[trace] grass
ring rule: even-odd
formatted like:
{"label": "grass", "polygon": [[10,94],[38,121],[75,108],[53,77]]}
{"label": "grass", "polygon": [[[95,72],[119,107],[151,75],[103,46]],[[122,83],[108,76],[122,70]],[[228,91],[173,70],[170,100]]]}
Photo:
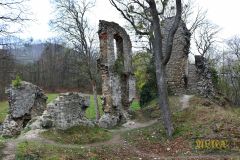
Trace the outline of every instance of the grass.
{"label": "grass", "polygon": [[54,145],[49,144],[45,144],[37,142],[29,141],[30,142],[25,141],[18,144],[17,148],[16,157],[17,160],[24,160],[28,159],[29,160],[50,160],[69,159],[87,159],[88,152],[83,149],[79,148],[66,148]]}
{"label": "grass", "polygon": [[[86,113],[86,117],[90,119],[95,119],[96,115],[95,108],[94,100],[94,96],[92,94],[90,97],[90,106],[87,108]],[[102,106],[100,102],[101,102],[100,96],[98,96],[98,100],[100,115],[104,114],[103,113]]]}
{"label": "grass", "polygon": [[3,148],[4,147],[5,139],[4,138],[0,136],[0,151],[2,147]]}
{"label": "grass", "polygon": [[126,149],[126,147],[118,145],[101,146],[97,147],[85,148],[80,146],[78,147],[69,147],[50,144],[46,144],[39,142],[27,141],[29,142],[23,142],[19,143],[17,147],[16,158],[18,160],[61,160],[65,159],[78,160],[103,160],[110,159],[108,160],[121,159],[140,159],[138,154],[137,153],[133,153],[131,149]]}
{"label": "grass", "polygon": [[48,93],[46,94],[48,98],[47,101],[47,103],[49,103],[55,99],[55,97],[56,99],[59,94],[57,93]]}
{"label": "grass", "polygon": [[[4,145],[6,141],[5,138],[4,138],[0,136],[0,156],[2,154],[2,150],[5,146]],[[1,156],[0,159],[1,160]]]}
{"label": "grass", "polygon": [[[172,149],[166,154],[169,156],[173,156],[185,153],[194,154],[203,152],[193,151],[194,143],[194,139],[202,137],[209,138],[230,138],[234,140],[238,144],[240,144],[240,137],[239,133],[240,127],[240,123],[239,108],[223,108],[213,103],[209,106],[205,106],[203,105],[206,100],[201,98],[195,97],[190,101],[190,107],[184,110],[179,110],[179,106],[180,107],[176,101],[176,97],[170,97],[171,109],[173,113],[173,119],[175,131],[172,140],[167,140],[167,139],[163,125],[159,122],[151,126],[145,128],[133,130],[125,133],[124,132],[123,136],[127,141],[139,149],[144,148],[154,154],[163,154],[167,147]],[[154,100],[151,107],[147,107],[142,110],[144,113],[148,113],[147,116],[153,115],[152,111],[153,112],[160,113],[159,109],[158,111],[156,100]],[[231,153],[240,152],[240,145],[236,146],[232,146],[231,151],[226,150],[226,152]],[[224,152],[225,151],[216,151],[208,150],[206,154],[211,152],[216,153]],[[205,154],[205,151],[202,153]]]}
{"label": "grass", "polygon": [[[94,98],[92,94],[90,97],[90,105],[88,109],[87,107],[86,113],[86,117],[90,119],[95,119],[96,115],[94,102]],[[130,106],[130,109],[134,111],[138,110],[140,109],[140,105],[138,100],[134,100]],[[99,105],[100,115],[104,114],[103,113],[102,106],[100,102],[101,102],[100,96],[98,96],[98,101]]]}
{"label": "grass", "polygon": [[104,141],[109,140],[111,137],[111,133],[108,131],[104,129],[97,127],[96,127],[77,126],[66,130],[59,130],[51,129],[40,134],[43,136],[43,137],[60,143],[67,144],[86,144]]}
{"label": "grass", "polygon": [[[151,126],[139,129],[135,129],[130,131],[125,132],[121,135],[128,145],[110,145],[87,148],[81,147],[81,144],[91,143],[109,139],[111,136],[104,138],[101,136],[106,136],[107,131],[103,130],[99,131],[99,127],[92,130],[87,130],[90,128],[73,128],[66,132],[61,131],[51,130],[45,135],[47,138],[51,137],[55,141],[66,144],[80,144],[79,146],[69,147],[72,145],[64,145],[44,144],[40,142],[24,142],[19,144],[17,150],[17,159],[64,159],[127,159],[125,158],[134,159],[139,159],[139,153],[146,153],[154,155],[159,155],[163,157],[172,156],[204,155],[219,154],[224,154],[229,155],[232,153],[239,153],[240,149],[236,147],[229,151],[202,151],[194,150],[194,138],[201,137],[215,136],[220,138],[222,137],[229,136],[237,140],[240,140],[239,131],[240,127],[240,112],[239,108],[223,108],[213,103],[209,106],[205,106],[205,99],[195,97],[190,100],[190,107],[184,110],[180,110],[179,101],[179,97],[170,97],[171,109],[173,113],[173,117],[175,131],[172,139],[167,140],[163,125],[159,122]],[[137,111],[147,113],[147,116],[159,115],[160,112],[156,100],[151,102],[151,106],[149,106]],[[132,148],[138,149],[137,154]],[[157,112],[154,114],[149,112]],[[150,159],[148,157],[144,159]]]}
{"label": "grass", "polygon": [[2,102],[0,102],[0,124],[4,122],[2,121],[4,121],[6,116],[8,113],[8,102],[6,101]]}
{"label": "grass", "polygon": [[136,111],[140,109],[140,104],[138,100],[134,100],[130,106],[130,109],[134,111]]}

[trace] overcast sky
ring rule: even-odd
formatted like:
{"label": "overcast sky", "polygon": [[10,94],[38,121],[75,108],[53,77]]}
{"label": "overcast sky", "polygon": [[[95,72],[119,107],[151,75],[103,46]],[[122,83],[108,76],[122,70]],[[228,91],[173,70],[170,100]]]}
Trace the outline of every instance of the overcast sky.
{"label": "overcast sky", "polygon": [[[209,10],[207,16],[210,21],[218,25],[222,29],[220,34],[221,38],[228,38],[234,35],[240,35],[240,22],[239,18],[240,14],[240,0],[230,0],[226,1],[222,0],[196,0],[202,8]],[[48,25],[50,19],[51,19],[52,7],[49,0],[30,0],[30,6],[32,15],[35,19],[34,22],[27,25],[24,32],[20,36],[24,38],[28,38],[33,37],[36,41],[37,39],[46,40],[46,39],[54,36],[54,33],[52,33]],[[97,26],[99,20],[101,19],[110,21],[114,21],[120,24],[120,25],[124,25],[124,21],[116,10],[110,5],[108,0],[96,0],[96,6],[92,10],[89,19],[93,25]]]}

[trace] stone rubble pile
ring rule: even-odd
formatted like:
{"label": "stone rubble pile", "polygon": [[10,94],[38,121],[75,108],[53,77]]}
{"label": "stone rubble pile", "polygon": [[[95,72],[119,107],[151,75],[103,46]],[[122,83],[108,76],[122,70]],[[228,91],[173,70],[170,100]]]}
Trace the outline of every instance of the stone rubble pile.
{"label": "stone rubble pile", "polygon": [[89,96],[85,96],[80,93],[74,93],[76,92],[72,93],[63,93],[58,96],[55,100],[47,105],[47,107],[46,111],[44,111],[43,115],[39,117],[33,122],[28,126],[32,129],[39,129],[44,128],[46,129],[51,128],[55,128],[64,130],[72,127],[78,125],[91,126],[95,125],[92,122],[85,117],[85,112],[88,107],[89,107],[90,103],[90,98]]}
{"label": "stone rubble pile", "polygon": [[19,87],[15,87],[11,85],[6,91],[8,95],[9,109],[9,113],[5,119],[5,120],[0,128],[0,135],[13,137],[11,136],[14,136],[19,135],[28,122],[35,117],[42,115],[42,114],[46,108],[46,102],[47,98],[43,91],[39,87],[28,82],[22,81],[20,86]]}

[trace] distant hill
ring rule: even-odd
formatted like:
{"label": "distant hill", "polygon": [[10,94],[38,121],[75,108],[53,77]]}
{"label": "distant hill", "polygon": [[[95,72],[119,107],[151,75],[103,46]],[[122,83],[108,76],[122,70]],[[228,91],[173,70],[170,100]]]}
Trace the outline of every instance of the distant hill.
{"label": "distant hill", "polygon": [[33,44],[25,45],[22,47],[14,49],[11,49],[11,52],[16,60],[20,63],[24,63],[24,64],[28,63],[32,63],[38,60],[41,56],[45,47],[45,43],[41,43],[39,44]]}

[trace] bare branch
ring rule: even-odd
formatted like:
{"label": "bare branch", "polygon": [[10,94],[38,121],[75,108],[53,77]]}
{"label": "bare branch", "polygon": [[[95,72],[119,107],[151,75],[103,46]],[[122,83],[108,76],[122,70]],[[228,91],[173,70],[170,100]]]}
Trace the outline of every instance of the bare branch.
{"label": "bare branch", "polygon": [[[133,27],[137,34],[142,35],[149,35],[149,32],[146,31],[144,32],[138,29],[137,24],[136,26],[135,20],[133,16],[126,12],[126,13],[121,9],[119,7],[115,2],[115,0],[109,0],[110,2],[122,15]],[[120,4],[124,5],[126,8],[127,6],[122,3]],[[118,3],[120,3],[119,1]]]}

